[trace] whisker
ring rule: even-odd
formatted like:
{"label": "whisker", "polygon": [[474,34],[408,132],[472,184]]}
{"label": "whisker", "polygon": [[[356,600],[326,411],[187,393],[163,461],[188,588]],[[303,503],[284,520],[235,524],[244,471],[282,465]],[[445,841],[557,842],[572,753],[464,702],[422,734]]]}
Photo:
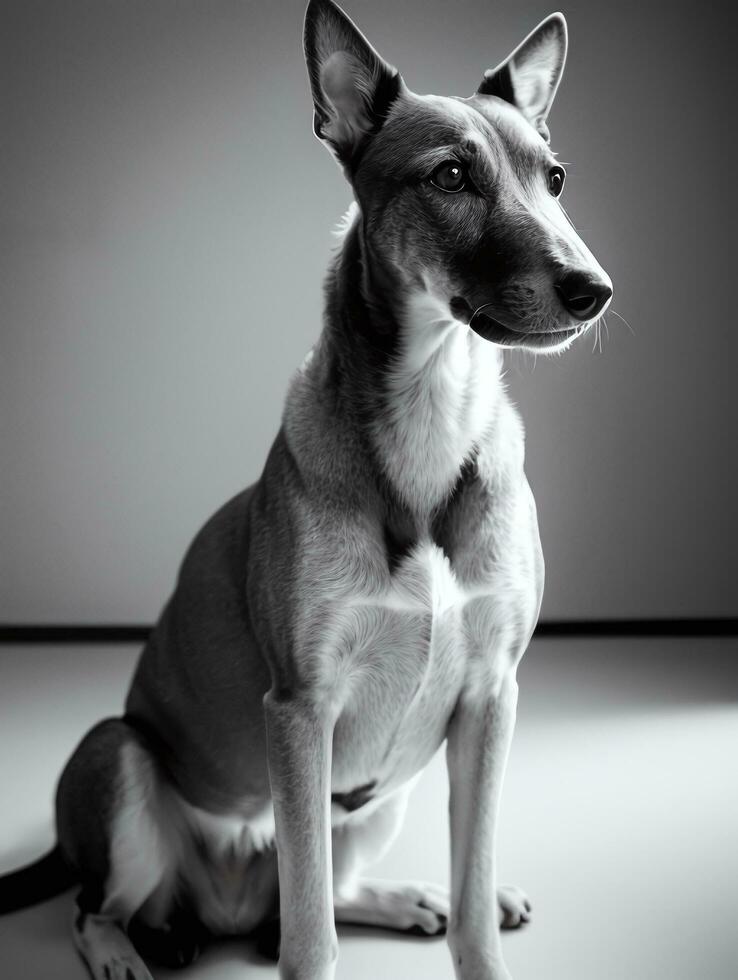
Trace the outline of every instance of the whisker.
{"label": "whisker", "polygon": [[615,310],[611,308],[609,311],[611,314],[617,317],[624,323],[629,330],[633,336],[635,336],[635,332],[633,328],[627,320],[620,314]]}

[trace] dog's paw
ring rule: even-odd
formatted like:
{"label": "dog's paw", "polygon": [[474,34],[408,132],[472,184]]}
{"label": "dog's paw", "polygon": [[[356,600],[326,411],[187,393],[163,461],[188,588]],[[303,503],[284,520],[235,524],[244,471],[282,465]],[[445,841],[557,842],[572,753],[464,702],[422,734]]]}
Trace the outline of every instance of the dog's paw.
{"label": "dog's paw", "polygon": [[449,914],[449,899],[447,889],[434,884],[421,882],[396,882],[363,878],[349,894],[336,894],[334,901],[336,920],[349,923],[372,925],[427,936],[439,935],[446,931]]}
{"label": "dog's paw", "polygon": [[133,946],[130,939],[117,922],[103,915],[81,911],[74,918],[74,941],[94,980],[152,980],[151,974]]}
{"label": "dog's paw", "polygon": [[100,966],[100,972],[93,972],[94,980],[152,980],[151,975],[141,962],[122,960],[116,957],[112,957]]}
{"label": "dog's paw", "polygon": [[515,929],[530,921],[532,908],[530,901],[525,893],[517,886],[502,885],[497,890],[499,926],[504,929]]}

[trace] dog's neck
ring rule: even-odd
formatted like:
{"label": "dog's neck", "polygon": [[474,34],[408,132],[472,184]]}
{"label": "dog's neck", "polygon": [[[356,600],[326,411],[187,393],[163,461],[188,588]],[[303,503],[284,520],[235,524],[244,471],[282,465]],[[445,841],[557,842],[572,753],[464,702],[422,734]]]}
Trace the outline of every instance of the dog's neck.
{"label": "dog's neck", "polygon": [[358,215],[347,231],[327,281],[325,351],[332,366],[330,376],[344,410],[352,416],[387,481],[404,506],[419,517],[430,517],[448,498],[491,425],[502,393],[499,350],[451,316],[447,303],[434,293],[431,281],[409,288],[367,246]]}

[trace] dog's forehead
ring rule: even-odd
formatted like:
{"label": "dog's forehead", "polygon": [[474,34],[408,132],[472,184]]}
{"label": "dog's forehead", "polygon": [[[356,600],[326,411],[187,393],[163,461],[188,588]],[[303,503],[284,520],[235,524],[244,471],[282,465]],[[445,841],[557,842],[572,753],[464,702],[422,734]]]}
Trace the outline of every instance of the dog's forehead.
{"label": "dog's forehead", "polygon": [[537,159],[547,155],[547,145],[540,135],[517,108],[499,97],[476,94],[469,99],[460,100],[477,118],[481,117],[505,146],[509,153]]}
{"label": "dog's forehead", "polygon": [[392,156],[395,163],[440,148],[450,149],[459,144],[472,145],[485,150],[495,158],[505,155],[521,167],[531,166],[548,155],[546,144],[515,107],[494,96],[473,96],[467,99],[449,96],[417,95],[399,101],[393,107],[388,120],[376,141],[377,158],[387,163]]}
{"label": "dog's forehead", "polygon": [[404,98],[397,100],[393,105],[385,125],[380,129],[371,146],[372,155],[384,161],[391,157],[398,161],[407,160],[419,153],[425,153],[441,147],[451,147],[472,136],[479,136],[479,130],[474,127],[473,113],[460,103],[450,98],[429,95],[421,96],[410,93]]}

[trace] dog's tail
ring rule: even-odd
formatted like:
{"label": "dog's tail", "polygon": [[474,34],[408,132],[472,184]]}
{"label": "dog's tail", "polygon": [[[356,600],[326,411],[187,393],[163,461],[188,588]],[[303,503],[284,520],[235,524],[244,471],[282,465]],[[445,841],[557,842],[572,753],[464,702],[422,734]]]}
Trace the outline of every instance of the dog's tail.
{"label": "dog's tail", "polygon": [[0,915],[9,913],[45,901],[69,889],[77,881],[77,877],[64,860],[60,847],[57,843],[48,853],[29,865],[0,877]]}

